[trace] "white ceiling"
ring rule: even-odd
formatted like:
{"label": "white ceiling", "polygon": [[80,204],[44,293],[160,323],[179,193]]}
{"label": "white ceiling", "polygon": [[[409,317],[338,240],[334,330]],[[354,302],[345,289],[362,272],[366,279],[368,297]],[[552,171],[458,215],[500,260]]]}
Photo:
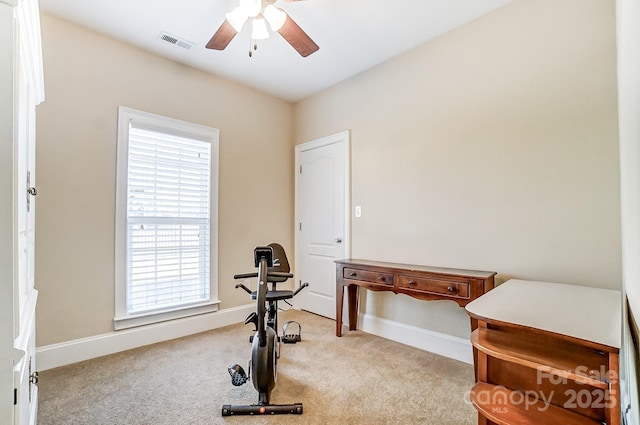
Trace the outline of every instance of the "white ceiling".
{"label": "white ceiling", "polygon": [[[250,44],[250,25],[246,23],[242,32],[235,37],[223,52],[203,48],[224,19],[224,14],[237,6],[239,0],[40,0],[41,9],[51,14],[158,54],[246,85],[289,101],[297,101],[354,75],[510,2],[505,0],[312,0],[293,2],[278,1],[276,5],[286,11],[320,47],[318,51],[304,59],[276,32],[267,40],[261,40],[252,58],[248,56]],[[162,41],[159,37],[162,32],[194,44],[192,48],[187,49]]]}

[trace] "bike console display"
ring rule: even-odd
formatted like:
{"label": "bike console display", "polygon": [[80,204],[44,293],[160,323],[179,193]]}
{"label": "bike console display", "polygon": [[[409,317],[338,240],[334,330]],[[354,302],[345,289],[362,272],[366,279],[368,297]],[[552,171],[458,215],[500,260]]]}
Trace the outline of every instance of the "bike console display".
{"label": "bike console display", "polygon": [[255,267],[259,267],[261,259],[265,258],[267,261],[267,267],[273,267],[273,249],[269,245],[264,247],[256,247],[254,250],[254,259]]}

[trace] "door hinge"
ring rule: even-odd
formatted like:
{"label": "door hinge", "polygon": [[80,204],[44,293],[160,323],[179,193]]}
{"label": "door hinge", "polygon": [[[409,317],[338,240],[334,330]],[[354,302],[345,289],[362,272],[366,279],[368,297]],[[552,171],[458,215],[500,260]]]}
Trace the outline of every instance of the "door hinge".
{"label": "door hinge", "polygon": [[302,174],[302,165],[300,165],[299,168],[299,174]]}
{"label": "door hinge", "polygon": [[18,391],[18,389],[16,388],[14,388],[14,405],[17,405]]}
{"label": "door hinge", "polygon": [[299,225],[299,229],[301,232],[302,228],[302,224],[300,221]]}

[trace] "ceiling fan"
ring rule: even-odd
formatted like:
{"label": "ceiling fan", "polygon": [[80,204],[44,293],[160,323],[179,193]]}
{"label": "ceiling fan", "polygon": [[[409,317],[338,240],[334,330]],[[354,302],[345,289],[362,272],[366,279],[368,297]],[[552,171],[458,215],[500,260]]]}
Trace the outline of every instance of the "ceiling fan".
{"label": "ceiling fan", "polygon": [[[252,24],[252,40],[267,39],[269,35],[267,28],[267,22],[272,30],[279,33],[301,56],[306,57],[317,51],[319,47],[285,11],[274,6],[275,0],[239,0],[239,6],[225,15],[225,20],[207,44],[206,48],[218,50],[224,50],[237,33],[241,31],[246,21],[250,19]],[[301,0],[284,0],[289,2]],[[254,49],[258,48],[254,44]],[[253,55],[250,50],[249,55]]]}

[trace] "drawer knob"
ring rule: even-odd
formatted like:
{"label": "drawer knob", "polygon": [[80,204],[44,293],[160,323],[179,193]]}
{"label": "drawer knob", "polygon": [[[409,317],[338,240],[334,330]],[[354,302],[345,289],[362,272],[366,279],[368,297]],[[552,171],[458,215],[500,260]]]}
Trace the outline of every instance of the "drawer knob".
{"label": "drawer knob", "polygon": [[353,277],[357,276],[357,273],[356,272],[352,272],[351,271],[350,276]]}
{"label": "drawer knob", "polygon": [[455,287],[451,286],[449,286],[448,288],[447,286],[447,291],[451,292],[455,292]]}
{"label": "drawer knob", "polygon": [[418,283],[416,282],[417,281],[411,280],[407,283],[410,285],[415,285]]}
{"label": "drawer knob", "polygon": [[384,282],[386,280],[384,276],[379,276],[377,279],[380,281]]}

